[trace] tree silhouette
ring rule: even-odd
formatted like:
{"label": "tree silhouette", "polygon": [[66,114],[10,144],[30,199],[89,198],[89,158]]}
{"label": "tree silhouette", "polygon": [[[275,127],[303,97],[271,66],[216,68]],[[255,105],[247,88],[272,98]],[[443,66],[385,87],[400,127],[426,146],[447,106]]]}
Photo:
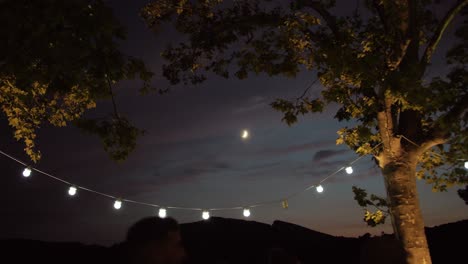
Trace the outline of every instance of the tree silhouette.
{"label": "tree silhouette", "polygon": [[129,123],[124,117],[119,115],[115,103],[112,115],[100,119],[90,120],[82,120],[83,115],[86,111],[96,106],[96,99],[112,98],[112,84],[127,79],[140,78],[143,82],[143,90],[148,90],[152,73],[148,71],[142,61],[125,55],[118,50],[117,40],[125,39],[125,31],[113,15],[111,10],[102,0],[51,0],[39,1],[17,0],[0,0],[0,29],[2,33],[2,40],[0,44],[0,107],[14,131],[14,137],[24,142],[26,152],[34,162],[40,160],[40,152],[36,147],[37,128],[49,124],[60,128],[73,122],[90,132],[96,133],[102,138],[105,148],[114,159],[123,159],[135,146],[135,139],[140,132]]}
{"label": "tree silhouette", "polygon": [[466,189],[460,189],[458,190],[458,194],[460,197],[460,198],[464,200],[467,205],[468,205],[468,185],[464,188]]}

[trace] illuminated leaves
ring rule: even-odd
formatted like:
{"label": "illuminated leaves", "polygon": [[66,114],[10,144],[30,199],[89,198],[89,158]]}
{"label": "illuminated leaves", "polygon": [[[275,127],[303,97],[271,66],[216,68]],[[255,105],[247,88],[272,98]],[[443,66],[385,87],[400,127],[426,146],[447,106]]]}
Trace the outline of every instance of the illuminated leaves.
{"label": "illuminated leaves", "polygon": [[70,91],[61,95],[57,92],[50,92],[48,86],[35,82],[29,91],[25,91],[17,87],[13,78],[0,80],[0,104],[2,112],[7,117],[9,124],[14,130],[14,136],[16,140],[25,142],[25,151],[31,159],[35,162],[39,160],[41,156],[40,152],[36,149],[35,141],[37,136],[36,132],[44,122],[48,121],[52,125],[60,127],[66,126],[68,122],[73,121],[81,117],[85,111],[95,107],[95,103],[87,90],[83,90],[73,86]]}
{"label": "illuminated leaves", "polygon": [[[373,194],[372,193],[368,199],[366,190],[353,186],[352,190],[354,194],[354,198],[358,203],[362,207],[365,209],[364,221],[370,226],[374,227],[380,224],[384,224],[385,220],[388,215],[388,205],[386,199],[385,199]],[[366,208],[370,206],[377,210],[373,213]]]}
{"label": "illuminated leaves", "polygon": [[386,216],[382,211],[378,210],[375,212],[371,212],[366,210],[365,213],[364,220],[369,226],[374,227],[380,224],[384,224],[385,222]]}
{"label": "illuminated leaves", "polygon": [[361,125],[351,128],[342,128],[337,131],[338,137],[335,144],[345,144],[352,148],[356,153],[361,155],[374,154],[372,151],[375,146],[380,143],[380,139],[379,135],[371,130],[371,128]]}
{"label": "illuminated leaves", "polygon": [[300,115],[304,115],[307,113],[323,112],[324,103],[319,99],[312,100],[304,99],[299,99],[295,101],[291,101],[282,99],[278,99],[270,105],[275,109],[280,111],[284,113],[283,119],[289,126],[297,122],[297,117]]}
{"label": "illuminated leaves", "polygon": [[[150,84],[153,75],[141,60],[126,56],[118,49],[118,41],[125,38],[125,31],[104,1],[84,0],[63,1],[59,0],[39,1],[17,0],[0,1],[0,29],[3,39],[0,43],[0,107],[3,114],[7,117],[9,124],[13,129],[14,137],[24,143],[26,153],[36,163],[41,157],[36,145],[38,129],[48,124],[58,127],[63,127],[83,117],[86,111],[96,106],[96,100],[110,97],[108,79],[113,83],[125,80],[139,78],[142,84],[141,93],[152,91]],[[114,124],[112,129],[100,130],[102,136],[103,131],[110,133],[109,138],[117,132],[123,132],[122,136],[128,136],[130,142],[134,141],[135,133],[125,121],[116,126],[112,120],[108,120],[109,124]],[[106,142],[106,149],[111,151],[110,144],[121,144],[122,140],[115,139]],[[111,155],[120,159],[129,151],[125,151],[117,155]]]}
{"label": "illuminated leaves", "polygon": [[[441,147],[431,149],[425,152],[420,156],[418,170],[417,168],[416,178],[423,180],[428,184],[432,184],[432,191],[436,192],[445,191],[449,188],[455,185],[463,185],[468,184],[468,172],[464,167],[464,160],[459,159],[459,153],[464,153],[466,150],[462,147],[458,147],[455,143],[448,152]],[[455,164],[451,166],[448,164]]]}

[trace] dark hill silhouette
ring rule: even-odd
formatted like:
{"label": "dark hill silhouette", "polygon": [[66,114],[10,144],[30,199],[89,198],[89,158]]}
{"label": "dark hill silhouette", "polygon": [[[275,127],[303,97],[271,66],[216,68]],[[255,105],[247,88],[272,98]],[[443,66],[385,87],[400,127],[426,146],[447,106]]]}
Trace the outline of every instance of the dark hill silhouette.
{"label": "dark hill silhouette", "polygon": [[106,261],[101,262],[107,258],[107,248],[102,246],[94,245],[87,245],[76,242],[49,242],[33,240],[14,239],[0,241],[0,262],[3,263],[67,263],[75,264],[94,263],[106,263]]}
{"label": "dark hill silhouette", "polygon": [[[214,217],[209,220],[182,224],[182,232],[191,264],[204,263],[269,263],[269,255],[277,254],[281,248],[292,255],[297,256],[301,263],[398,263],[398,251],[392,235],[385,235],[377,237],[364,236],[357,238],[338,237],[311,230],[300,226],[280,221],[276,221],[271,225],[250,221]],[[86,245],[74,242],[49,242],[30,240],[14,239],[0,241],[0,254],[2,263],[65,263],[69,264],[98,263],[109,263],[109,254],[118,249],[118,244],[111,247],[106,247],[95,245]],[[468,263],[464,242],[468,233],[468,220],[426,228],[430,249],[434,264],[443,263]]]}
{"label": "dark hill silhouette", "polygon": [[281,221],[275,221],[271,227],[276,231],[286,250],[298,256],[303,263],[343,263],[350,264],[359,263],[359,252],[360,244],[357,238],[337,237],[305,228],[304,227]]}
{"label": "dark hill silhouette", "polygon": [[431,252],[433,263],[451,263],[455,264],[460,263],[468,263],[468,249],[466,244],[468,237],[468,220],[460,221],[441,225],[430,228],[426,228],[426,233],[428,237],[428,241]]}

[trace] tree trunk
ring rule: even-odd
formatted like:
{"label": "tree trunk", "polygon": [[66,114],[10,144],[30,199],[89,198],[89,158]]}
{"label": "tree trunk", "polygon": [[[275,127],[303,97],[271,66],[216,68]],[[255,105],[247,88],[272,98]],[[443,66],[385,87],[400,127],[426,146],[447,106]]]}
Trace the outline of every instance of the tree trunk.
{"label": "tree trunk", "polygon": [[382,170],[386,184],[390,211],[393,216],[395,231],[402,244],[407,264],[428,264],[432,263],[425,233],[425,227],[424,222],[420,208],[416,183],[416,175],[417,157],[415,153],[411,154],[407,154],[399,157],[389,157],[388,162]]}

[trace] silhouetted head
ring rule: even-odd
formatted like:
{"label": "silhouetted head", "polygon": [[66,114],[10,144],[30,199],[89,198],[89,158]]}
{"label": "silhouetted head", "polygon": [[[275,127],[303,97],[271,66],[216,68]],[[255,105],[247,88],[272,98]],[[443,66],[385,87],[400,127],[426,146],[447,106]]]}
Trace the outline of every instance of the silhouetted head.
{"label": "silhouetted head", "polygon": [[131,226],[128,231],[125,243],[127,245],[129,261],[132,263],[147,264],[177,264],[182,263],[185,258],[185,251],[182,243],[179,226],[176,220],[172,218],[147,217],[140,220]]}

